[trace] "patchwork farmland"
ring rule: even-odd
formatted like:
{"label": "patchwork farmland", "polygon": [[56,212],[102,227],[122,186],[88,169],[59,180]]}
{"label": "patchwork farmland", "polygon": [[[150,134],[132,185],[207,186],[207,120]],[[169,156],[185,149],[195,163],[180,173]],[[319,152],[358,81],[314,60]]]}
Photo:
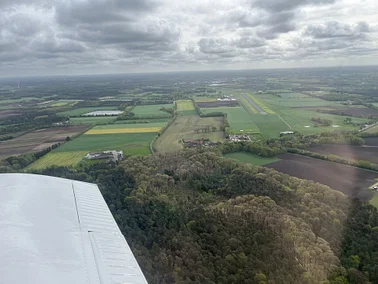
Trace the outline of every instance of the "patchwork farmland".
{"label": "patchwork farmland", "polygon": [[58,148],[52,151],[28,167],[30,169],[39,169],[54,165],[61,166],[65,166],[69,165],[73,166],[78,164],[88,152],[95,152],[109,150],[119,150],[123,151],[125,155],[150,155],[150,143],[165,124],[163,121],[159,123],[122,124],[104,125],[95,127],[86,132],[79,137],[66,143]]}
{"label": "patchwork farmland", "polygon": [[34,153],[45,149],[53,145],[53,144],[65,142],[67,137],[73,137],[80,134],[84,131],[88,129],[88,126],[83,125],[81,126],[75,126],[61,127],[42,129],[36,130],[25,134],[10,140],[0,142],[0,158],[2,159],[6,158],[10,156],[15,156],[20,155],[26,153]]}
{"label": "patchwork farmland", "polygon": [[[224,132],[220,130],[220,128],[224,121],[223,117],[208,117],[202,118],[197,115],[190,116],[178,116],[175,120],[157,140],[154,144],[156,151],[160,153],[174,152],[184,148],[181,143],[182,139],[208,139],[213,142],[224,142]],[[200,132],[197,133],[196,130],[206,126],[210,126],[216,127],[216,131],[212,132],[208,132],[204,133]]]}

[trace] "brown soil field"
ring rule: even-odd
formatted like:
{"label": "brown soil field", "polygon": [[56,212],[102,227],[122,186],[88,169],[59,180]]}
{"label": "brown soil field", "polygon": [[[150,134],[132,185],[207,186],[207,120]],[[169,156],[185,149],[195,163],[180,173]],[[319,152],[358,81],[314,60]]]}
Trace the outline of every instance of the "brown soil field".
{"label": "brown soil field", "polygon": [[310,148],[309,151],[318,153],[326,155],[332,154],[349,159],[360,160],[364,160],[376,163],[378,163],[378,147],[360,146],[342,145],[330,144],[326,144],[328,145],[323,145]]}
{"label": "brown soil field", "polygon": [[351,116],[364,117],[368,117],[372,116],[374,117],[378,117],[378,111],[374,109],[370,108],[355,108],[351,107],[353,108],[341,109],[339,109],[330,111],[330,113],[335,114],[346,115]]}
{"label": "brown soil field", "polygon": [[368,138],[364,138],[365,144],[365,146],[373,146],[378,147],[378,137],[370,137]]}
{"label": "brown soil field", "polygon": [[343,107],[338,108],[330,107],[326,107],[313,106],[309,107],[292,107],[294,108],[298,108],[311,110],[316,111],[323,113],[348,116],[363,117],[378,117],[378,110],[366,107],[351,107],[347,108]]}
{"label": "brown soil field", "polygon": [[36,130],[25,134],[11,140],[3,141],[0,142],[0,159],[6,158],[10,156],[19,155],[31,152],[37,152],[47,148],[50,146],[59,142],[64,142],[67,136],[73,137],[81,133],[89,128],[87,125],[76,125],[78,126],[73,126],[54,128],[49,128]]}
{"label": "brown soil field", "polygon": [[282,160],[265,166],[267,167],[275,169],[280,172],[303,179],[312,180],[312,181],[327,185],[333,189],[338,190],[351,197],[360,199],[364,201],[370,200],[373,194],[368,188],[375,183],[378,177],[378,173],[349,166],[325,161],[297,155],[289,154],[285,154],[278,157]]}
{"label": "brown soil field", "polygon": [[20,113],[16,111],[12,110],[1,110],[0,113],[0,119],[12,116],[20,115]]}
{"label": "brown soil field", "polygon": [[239,106],[239,103],[236,101],[216,101],[212,102],[197,102],[196,105],[200,108],[205,108],[222,107],[232,107]]}

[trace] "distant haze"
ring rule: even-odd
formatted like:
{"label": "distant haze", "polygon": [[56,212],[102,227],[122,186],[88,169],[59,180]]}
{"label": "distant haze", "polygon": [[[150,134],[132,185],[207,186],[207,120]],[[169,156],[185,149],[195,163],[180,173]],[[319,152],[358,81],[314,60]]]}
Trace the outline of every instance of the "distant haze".
{"label": "distant haze", "polygon": [[62,75],[119,73],[239,69],[248,69],[353,65],[378,65],[378,1],[374,0],[194,0],[187,1],[161,0],[0,0],[0,76]]}

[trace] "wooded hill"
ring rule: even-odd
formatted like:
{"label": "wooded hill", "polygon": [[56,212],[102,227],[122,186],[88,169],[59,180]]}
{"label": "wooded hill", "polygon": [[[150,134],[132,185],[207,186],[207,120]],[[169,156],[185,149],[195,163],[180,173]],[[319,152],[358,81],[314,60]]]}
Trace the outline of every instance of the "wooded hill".
{"label": "wooded hill", "polygon": [[49,168],[38,173],[77,179],[98,184],[121,230],[126,237],[149,283],[333,283],[378,283],[378,214],[376,208],[351,200],[341,193],[322,185],[281,174],[271,169],[238,163],[209,151],[190,150],[174,154],[127,158],[121,165],[107,164],[95,164],[85,168],[75,169],[59,167]]}

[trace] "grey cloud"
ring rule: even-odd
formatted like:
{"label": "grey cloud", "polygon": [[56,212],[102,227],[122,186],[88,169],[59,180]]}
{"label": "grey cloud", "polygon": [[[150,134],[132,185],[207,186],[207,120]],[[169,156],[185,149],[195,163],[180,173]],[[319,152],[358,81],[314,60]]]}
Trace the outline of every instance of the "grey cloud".
{"label": "grey cloud", "polygon": [[331,4],[335,3],[336,0],[256,0],[252,2],[252,7],[256,7],[264,9],[268,11],[275,12],[279,12],[293,10],[302,6],[311,5],[322,5]]}
{"label": "grey cloud", "polygon": [[150,0],[100,0],[88,1],[72,4],[62,3],[56,6],[56,16],[57,22],[68,31],[64,35],[73,40],[83,42],[87,45],[94,48],[99,46],[117,48],[124,51],[143,52],[150,52],[154,50],[169,52],[177,49],[177,42],[180,36],[180,31],[174,24],[156,17],[145,17],[153,13],[158,6],[157,2]]}
{"label": "grey cloud", "polygon": [[361,38],[365,37],[366,33],[370,33],[370,29],[368,24],[364,22],[361,22],[355,25],[345,24],[338,22],[334,21],[332,22],[328,22],[324,24],[318,25],[311,25],[305,30],[305,35],[310,36],[317,39],[338,38]]}
{"label": "grey cloud", "polygon": [[273,39],[277,37],[281,34],[296,30],[295,20],[296,14],[294,11],[287,11],[274,13],[262,12],[259,14],[250,11],[244,10],[238,10],[231,12],[228,16],[228,21],[236,21],[239,27],[244,28],[254,28],[258,35],[266,39]]}
{"label": "grey cloud", "polygon": [[33,50],[38,52],[53,53],[51,54],[58,53],[63,53],[82,52],[86,50],[85,46],[81,43],[69,40],[64,39],[62,40],[56,39],[55,37],[51,36],[49,37],[43,38],[39,38],[32,41],[29,47]]}
{"label": "grey cloud", "polygon": [[238,48],[252,48],[264,46],[266,43],[263,39],[256,37],[244,37],[237,40],[236,44]]}
{"label": "grey cloud", "polygon": [[202,53],[209,54],[218,54],[225,53],[233,51],[233,49],[229,44],[228,40],[224,39],[204,38],[198,42],[198,44],[199,48]]}
{"label": "grey cloud", "polygon": [[296,26],[294,22],[290,21],[288,22],[284,22],[280,24],[265,27],[258,30],[257,35],[268,40],[271,40],[276,38],[281,34],[287,33],[296,30]]}
{"label": "grey cloud", "polygon": [[136,18],[138,14],[148,12],[154,10],[157,6],[156,1],[144,0],[85,0],[87,1],[73,2],[68,3],[66,2],[61,2],[56,7],[57,22],[62,25],[70,26],[77,25],[99,25],[105,23],[123,21],[131,21]]}
{"label": "grey cloud", "polygon": [[7,18],[0,19],[0,27],[1,25],[0,31],[6,31],[16,36],[30,37],[37,33],[44,28],[40,21],[38,19],[32,18],[29,15],[25,14],[16,14],[12,16]]}

